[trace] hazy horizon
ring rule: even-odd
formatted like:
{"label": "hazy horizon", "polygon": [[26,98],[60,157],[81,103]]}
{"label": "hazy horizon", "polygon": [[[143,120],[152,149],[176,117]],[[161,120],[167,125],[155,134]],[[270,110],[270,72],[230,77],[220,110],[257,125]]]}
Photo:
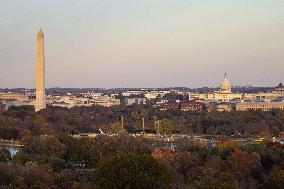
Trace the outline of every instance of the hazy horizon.
{"label": "hazy horizon", "polygon": [[214,1],[206,0],[126,0],[122,2],[114,0],[85,0],[81,1],[69,0],[58,1],[54,0],[45,1],[31,0],[2,0],[0,4],[0,88],[35,88],[35,59],[36,37],[38,30],[42,27],[45,37],[46,77],[46,87],[77,88],[148,88],[181,87],[197,88],[202,87],[218,87],[226,71],[232,85],[247,85],[273,87],[284,81],[283,73],[284,67],[284,1],[278,0],[218,0]]}
{"label": "hazy horizon", "polygon": [[[112,87],[108,88],[100,87],[64,87],[53,86],[49,87],[46,87],[46,89],[57,89],[55,88],[62,89],[94,89],[103,90],[120,89],[146,89],[144,90],[151,89],[161,89],[182,88],[193,89],[212,88],[212,89],[216,88],[216,89],[221,87],[217,86],[208,86],[192,87],[178,86],[160,87]],[[244,85],[240,85],[232,86],[233,90],[235,88],[244,87],[261,88],[274,88],[279,86],[279,82],[278,84],[271,86],[258,86]],[[31,90],[35,90],[35,87],[33,88],[18,87],[8,88],[1,88],[0,86],[0,89],[22,89]]]}

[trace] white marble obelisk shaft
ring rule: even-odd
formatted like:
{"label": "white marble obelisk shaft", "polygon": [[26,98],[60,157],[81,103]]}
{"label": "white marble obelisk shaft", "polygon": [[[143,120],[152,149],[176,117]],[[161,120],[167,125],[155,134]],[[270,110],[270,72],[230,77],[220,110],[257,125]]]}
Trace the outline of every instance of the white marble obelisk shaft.
{"label": "white marble obelisk shaft", "polygon": [[36,96],[35,111],[38,111],[42,109],[46,108],[45,89],[45,65],[44,46],[44,36],[42,30],[40,29],[37,35],[37,43],[36,62]]}

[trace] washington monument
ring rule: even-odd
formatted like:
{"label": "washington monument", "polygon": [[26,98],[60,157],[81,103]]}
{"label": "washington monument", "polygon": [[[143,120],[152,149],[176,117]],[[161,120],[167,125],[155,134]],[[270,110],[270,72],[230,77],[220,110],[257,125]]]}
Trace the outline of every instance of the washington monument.
{"label": "washington monument", "polygon": [[36,66],[36,96],[35,111],[39,111],[42,109],[46,108],[45,89],[45,65],[44,46],[44,36],[42,30],[43,29],[40,29],[37,35],[37,39]]}

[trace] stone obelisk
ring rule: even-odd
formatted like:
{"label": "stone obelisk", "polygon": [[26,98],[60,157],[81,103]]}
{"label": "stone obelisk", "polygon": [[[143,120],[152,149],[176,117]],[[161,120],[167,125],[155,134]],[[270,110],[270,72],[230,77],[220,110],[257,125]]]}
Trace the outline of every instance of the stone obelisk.
{"label": "stone obelisk", "polygon": [[36,60],[36,96],[35,111],[39,111],[42,109],[46,108],[45,89],[45,65],[44,46],[44,36],[42,30],[43,29],[40,29],[37,35],[37,41]]}

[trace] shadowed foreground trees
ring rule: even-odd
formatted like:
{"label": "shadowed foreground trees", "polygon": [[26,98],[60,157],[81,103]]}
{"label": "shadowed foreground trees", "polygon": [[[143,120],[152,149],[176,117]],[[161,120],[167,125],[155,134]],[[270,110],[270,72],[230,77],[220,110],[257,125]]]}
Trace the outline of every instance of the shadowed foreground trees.
{"label": "shadowed foreground trees", "polygon": [[137,188],[146,189],[151,188],[198,189],[202,188],[209,189],[223,189],[227,188],[238,189],[279,188],[283,187],[282,179],[284,167],[284,145],[277,143],[266,143],[241,146],[231,142],[225,142],[216,147],[210,147],[187,139],[165,142],[136,137],[131,137],[124,135],[110,137],[104,136],[93,138],[74,138],[67,135],[60,134],[53,136],[34,136],[26,139],[26,146],[12,158],[3,147],[0,152],[0,188],[51,188],[55,189],[64,188]]}
{"label": "shadowed foreground trees", "polygon": [[3,163],[7,163],[12,160],[11,154],[9,150],[6,148],[0,148],[0,161],[5,162]]}
{"label": "shadowed foreground trees", "polygon": [[132,189],[147,189],[163,189],[170,188],[170,174],[167,168],[163,163],[156,160],[152,157],[148,155],[141,156],[141,155],[130,154],[130,155],[119,156],[115,156],[106,162],[101,163],[98,167],[96,176],[96,180],[99,188],[106,189],[112,188],[113,189],[123,189],[127,188]]}
{"label": "shadowed foreground trees", "polygon": [[270,178],[268,180],[260,189],[283,189],[284,187],[284,170],[279,170],[281,171],[278,171]]}

